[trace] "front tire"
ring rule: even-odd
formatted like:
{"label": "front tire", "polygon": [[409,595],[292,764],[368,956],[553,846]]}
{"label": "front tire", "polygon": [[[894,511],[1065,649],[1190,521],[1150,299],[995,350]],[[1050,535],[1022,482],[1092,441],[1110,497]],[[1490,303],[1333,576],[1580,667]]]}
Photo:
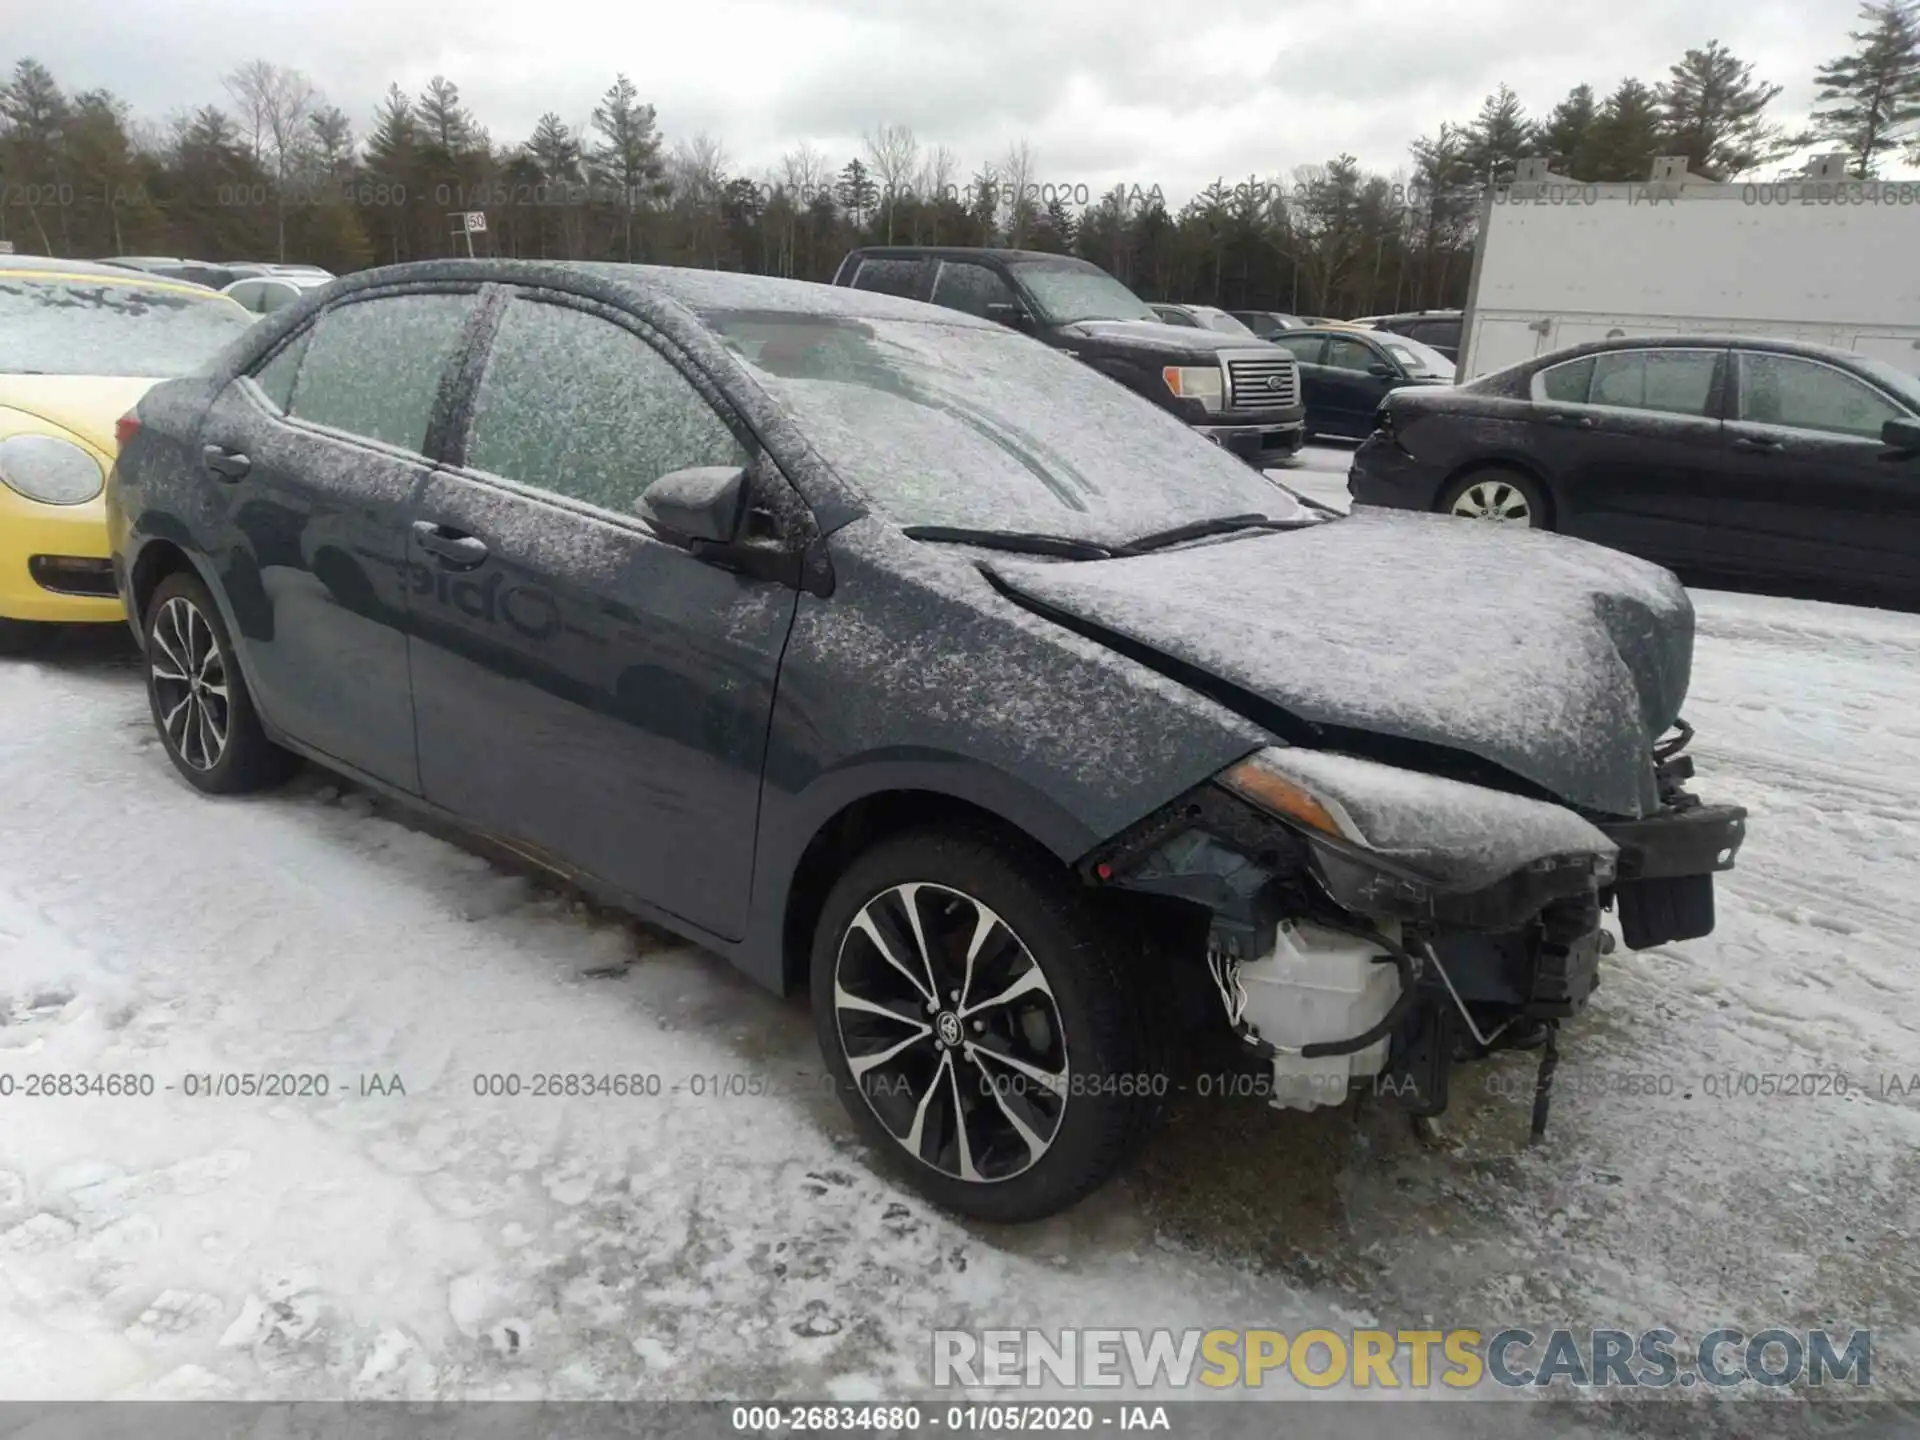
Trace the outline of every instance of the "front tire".
{"label": "front tire", "polygon": [[194,575],[178,571],[163,578],[150,598],[144,621],[146,676],[150,707],[163,746],[178,772],[200,791],[213,794],[240,794],[264,789],[284,781],[298,765],[295,757],[269,740],[260,724],[221,615],[203,583]]}
{"label": "front tire", "polygon": [[1152,1071],[1140,989],[1125,961],[1129,948],[1052,856],[1008,846],[997,837],[961,830],[928,830],[892,837],[857,858],[834,887],[823,909],[811,955],[813,1010],[822,1050],[847,1108],[863,1134],[927,1197],[955,1212],[1000,1223],[1037,1220],[1069,1207],[1104,1183],[1138,1148],[1170,1084],[1164,1072]]}
{"label": "front tire", "polygon": [[1520,528],[1551,529],[1551,515],[1546,499],[1537,483],[1528,475],[1510,467],[1488,466],[1471,472],[1448,487],[1436,508],[1451,516],[1512,525]]}

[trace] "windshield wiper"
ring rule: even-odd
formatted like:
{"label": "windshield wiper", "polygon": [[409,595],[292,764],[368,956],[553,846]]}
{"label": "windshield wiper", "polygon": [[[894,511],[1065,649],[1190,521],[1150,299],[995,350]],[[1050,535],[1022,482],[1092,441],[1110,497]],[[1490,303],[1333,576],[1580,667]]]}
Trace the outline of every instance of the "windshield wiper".
{"label": "windshield wiper", "polygon": [[1095,560],[1113,558],[1119,551],[1115,548],[1075,538],[1041,533],[940,526],[909,526],[902,532],[910,539],[943,543],[967,544],[1017,553],[1044,555],[1076,560]]}
{"label": "windshield wiper", "polygon": [[1314,520],[1276,520],[1258,512],[1204,520],[1153,533],[1114,547],[1117,554],[1139,554],[1194,540],[1252,529],[1280,531],[1301,528],[1322,523]]}

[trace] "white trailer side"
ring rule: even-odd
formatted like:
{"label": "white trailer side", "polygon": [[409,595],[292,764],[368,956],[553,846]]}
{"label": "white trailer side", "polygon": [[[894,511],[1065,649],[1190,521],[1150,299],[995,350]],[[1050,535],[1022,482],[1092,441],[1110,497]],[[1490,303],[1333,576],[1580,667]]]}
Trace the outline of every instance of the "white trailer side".
{"label": "white trailer side", "polygon": [[1683,181],[1593,185],[1554,178],[1490,191],[1485,201],[1463,336],[1460,375],[1468,379],[1546,352],[1619,332],[1631,335],[1730,333],[1805,340],[1870,355],[1920,375],[1920,183],[1801,178],[1752,184],[1713,184],[1689,177]]}

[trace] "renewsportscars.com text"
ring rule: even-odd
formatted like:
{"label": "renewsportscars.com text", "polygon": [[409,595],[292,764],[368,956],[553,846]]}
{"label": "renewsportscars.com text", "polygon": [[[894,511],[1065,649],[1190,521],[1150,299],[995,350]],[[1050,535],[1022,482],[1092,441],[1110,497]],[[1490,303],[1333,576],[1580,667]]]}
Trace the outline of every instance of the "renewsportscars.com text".
{"label": "renewsportscars.com text", "polygon": [[1313,1388],[1469,1390],[1487,1383],[1506,1388],[1733,1388],[1871,1384],[1871,1333],[1864,1331],[1717,1328],[1690,1342],[1668,1328],[1646,1330],[1505,1327],[1416,1330],[1152,1330],[1123,1329],[934,1331],[932,1383],[987,1388],[1257,1388],[1272,1380]]}

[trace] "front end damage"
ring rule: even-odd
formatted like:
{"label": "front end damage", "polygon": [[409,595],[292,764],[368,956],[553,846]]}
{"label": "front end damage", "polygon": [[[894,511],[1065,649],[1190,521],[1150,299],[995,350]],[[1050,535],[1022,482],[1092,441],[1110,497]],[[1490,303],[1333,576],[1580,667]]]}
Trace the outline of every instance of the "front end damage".
{"label": "front end damage", "polygon": [[1602,913],[1616,910],[1624,944],[1638,950],[1711,932],[1713,873],[1731,867],[1744,835],[1744,810],[1703,804],[1685,789],[1691,763],[1681,752],[1691,732],[1683,724],[1648,760],[1658,782],[1659,808],[1639,820],[1588,817],[1551,802],[1334,753],[1279,747],[1260,751],[1122,833],[1082,861],[1083,876],[1094,885],[1188,902],[1209,911],[1206,969],[1241,1064],[1267,1071],[1262,1089],[1279,1107],[1306,1109],[1343,1102],[1356,1087],[1391,1097],[1417,1117],[1445,1110],[1454,1066],[1508,1049],[1537,1049],[1541,1057],[1532,1120],[1535,1139],[1544,1131],[1560,1024],[1581,1012],[1599,981],[1600,958],[1615,947]]}

